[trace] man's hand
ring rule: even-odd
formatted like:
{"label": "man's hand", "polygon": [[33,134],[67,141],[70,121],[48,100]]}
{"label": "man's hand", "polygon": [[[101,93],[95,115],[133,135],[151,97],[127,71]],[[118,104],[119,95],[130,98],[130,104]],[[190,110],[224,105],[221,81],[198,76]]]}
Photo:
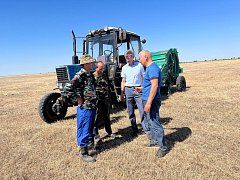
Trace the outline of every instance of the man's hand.
{"label": "man's hand", "polygon": [[120,101],[124,101],[124,92],[122,91],[121,90]]}
{"label": "man's hand", "polygon": [[142,91],[142,87],[136,87],[134,88],[137,93],[143,92]]}
{"label": "man's hand", "polygon": [[151,104],[150,103],[146,103],[145,108],[144,106],[144,111],[148,113],[149,111],[150,113]]}
{"label": "man's hand", "polygon": [[78,102],[78,105],[81,106],[83,105],[84,101],[84,99],[80,97],[77,98]]}

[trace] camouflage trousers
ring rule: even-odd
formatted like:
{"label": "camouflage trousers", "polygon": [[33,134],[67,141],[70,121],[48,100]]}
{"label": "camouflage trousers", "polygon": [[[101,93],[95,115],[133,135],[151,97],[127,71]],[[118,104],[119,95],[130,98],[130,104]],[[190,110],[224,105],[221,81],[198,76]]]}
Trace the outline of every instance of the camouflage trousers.
{"label": "camouflage trousers", "polygon": [[112,134],[112,131],[110,121],[110,104],[108,100],[99,100],[97,106],[97,113],[93,129],[93,133],[94,135],[98,135],[99,133],[98,131],[100,127],[104,126],[105,129],[108,134]]}

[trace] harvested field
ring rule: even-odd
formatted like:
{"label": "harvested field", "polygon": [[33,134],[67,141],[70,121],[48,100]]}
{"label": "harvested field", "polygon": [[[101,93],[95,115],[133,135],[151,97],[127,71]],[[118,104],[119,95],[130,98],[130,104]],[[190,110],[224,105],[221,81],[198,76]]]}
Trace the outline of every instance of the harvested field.
{"label": "harvested field", "polygon": [[[228,60],[224,61],[217,61],[186,63],[180,64],[184,69],[184,75],[187,81],[187,92],[176,92],[163,101],[160,112],[166,135],[172,150],[162,159],[155,158],[156,149],[148,149],[143,146],[148,142],[144,134],[135,138],[130,136],[130,124],[125,110],[117,112],[111,115],[113,131],[119,134],[120,138],[114,139],[109,138],[103,140],[101,151],[97,156],[97,162],[91,164],[83,163],[77,152],[75,141],[75,109],[70,107],[66,119],[52,124],[47,124],[40,119],[37,109],[40,97],[55,88],[56,78],[54,73],[5,77],[0,77],[0,141],[1,145],[0,156],[0,179],[225,179],[240,179],[240,105],[239,101],[240,95],[240,60]],[[99,133],[104,134],[104,128]]]}

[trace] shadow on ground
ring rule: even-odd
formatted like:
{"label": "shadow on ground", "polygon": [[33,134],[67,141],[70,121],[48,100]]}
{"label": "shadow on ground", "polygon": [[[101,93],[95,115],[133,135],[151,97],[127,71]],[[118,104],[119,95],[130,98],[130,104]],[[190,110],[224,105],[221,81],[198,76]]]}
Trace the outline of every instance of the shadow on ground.
{"label": "shadow on ground", "polygon": [[171,150],[177,142],[182,142],[188,138],[192,133],[191,129],[187,127],[184,127],[180,128],[169,128],[176,131],[166,135],[165,137],[166,141],[166,143],[170,149]]}
{"label": "shadow on ground", "polygon": [[[117,147],[124,143],[129,142],[130,142],[135,139],[138,135],[144,134],[141,124],[138,124],[139,133],[137,135],[132,132],[132,130],[131,126],[125,128],[119,129],[118,130],[116,133],[116,138],[112,139],[106,136],[103,136],[99,142],[97,144],[97,148],[98,154],[104,151],[112,149]],[[177,130],[176,131],[166,136],[170,149],[171,148],[173,147],[175,143],[181,140],[183,141],[185,139],[191,134],[191,130],[189,128],[183,127],[185,128],[170,128],[175,130]],[[165,125],[171,122],[172,120],[173,119],[169,117],[160,118],[163,125]],[[121,116],[117,119],[121,119],[122,118]],[[105,141],[103,140],[108,139]]]}
{"label": "shadow on ground", "polygon": [[116,123],[121,119],[127,117],[125,116],[115,116],[117,117],[112,117],[110,121],[111,124]]}
{"label": "shadow on ground", "polygon": [[160,116],[160,120],[162,124],[162,125],[166,125],[170,123],[172,120],[172,118],[171,117],[167,117],[161,118]]}
{"label": "shadow on ground", "polygon": [[107,136],[101,138],[101,140],[96,144],[98,144],[97,147],[98,154],[99,154],[104,151],[112,149],[117,147],[124,143],[129,142],[130,142],[135,139],[138,135],[143,134],[143,132],[139,123],[138,125],[139,129],[139,133],[138,134],[134,134],[132,131],[132,130],[131,126],[125,128],[119,129],[118,130],[116,133],[116,137],[113,139],[109,138],[108,140],[104,141],[104,140],[109,137],[105,137]]}

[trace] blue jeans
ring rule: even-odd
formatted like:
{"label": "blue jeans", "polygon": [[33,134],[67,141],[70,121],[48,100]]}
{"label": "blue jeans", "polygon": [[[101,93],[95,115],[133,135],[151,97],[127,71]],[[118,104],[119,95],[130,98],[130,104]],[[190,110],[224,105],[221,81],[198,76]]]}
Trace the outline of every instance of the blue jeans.
{"label": "blue jeans", "polygon": [[90,138],[93,137],[93,133],[92,130],[93,124],[95,119],[96,111],[95,109],[85,109],[79,106],[77,106],[77,145],[81,147],[82,148],[87,147]]}
{"label": "blue jeans", "polygon": [[[161,104],[161,100],[159,99],[154,99],[151,105],[150,112],[148,113],[144,112],[143,117],[143,122],[141,123],[145,124],[146,127],[147,125],[149,129],[150,127],[150,133],[151,141],[158,144],[159,145],[161,150],[167,150],[167,148],[165,144],[164,131],[163,127],[160,121],[159,109],[160,109]],[[143,100],[143,107],[145,107],[147,101],[145,100]]]}
{"label": "blue jeans", "polygon": [[132,128],[134,132],[138,132],[138,128],[136,122],[136,117],[134,112],[135,106],[134,100],[135,101],[137,106],[139,110],[140,118],[142,121],[143,114],[143,110],[142,97],[142,93],[137,93],[139,92],[135,91],[133,87],[125,87],[126,102],[127,108],[128,113],[130,121],[131,121]]}

